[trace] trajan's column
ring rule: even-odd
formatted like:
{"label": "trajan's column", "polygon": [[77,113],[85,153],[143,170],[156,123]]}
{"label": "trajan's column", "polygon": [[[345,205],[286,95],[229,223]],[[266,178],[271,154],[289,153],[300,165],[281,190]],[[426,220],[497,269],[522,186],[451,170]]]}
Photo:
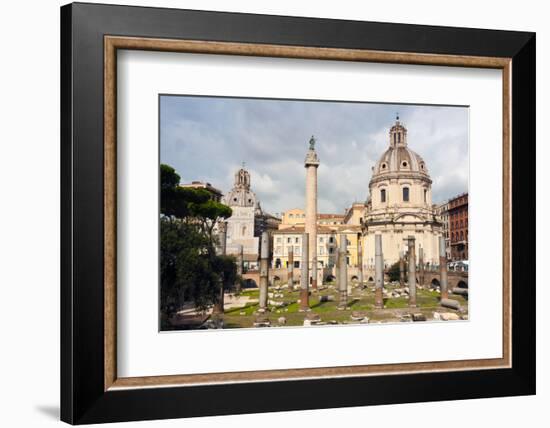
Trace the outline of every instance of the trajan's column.
{"label": "trajan's column", "polygon": [[306,179],[306,195],[305,218],[305,232],[309,237],[309,251],[310,275],[312,279],[311,285],[313,289],[317,289],[317,169],[320,163],[315,148],[315,138],[312,136],[309,142],[309,149],[305,157]]}

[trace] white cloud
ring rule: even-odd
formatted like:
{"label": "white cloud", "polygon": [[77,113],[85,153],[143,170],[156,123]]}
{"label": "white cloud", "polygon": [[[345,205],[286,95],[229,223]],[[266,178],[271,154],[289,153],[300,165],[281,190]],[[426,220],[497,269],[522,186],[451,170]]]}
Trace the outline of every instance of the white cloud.
{"label": "white cloud", "polygon": [[323,212],[342,212],[354,200],[366,200],[372,167],[388,146],[388,132],[397,111],[408,129],[409,147],[421,155],[426,162],[433,181],[434,202],[440,202],[468,189],[468,117],[467,108],[451,107],[322,102],[315,102],[171,96],[161,98],[161,162],[173,165],[185,181],[198,180],[207,181],[227,193],[232,186],[234,174],[244,160],[251,175],[252,187],[264,208],[273,213],[304,205],[305,171],[303,163],[310,136],[315,134],[321,165],[318,170],[319,210]]}

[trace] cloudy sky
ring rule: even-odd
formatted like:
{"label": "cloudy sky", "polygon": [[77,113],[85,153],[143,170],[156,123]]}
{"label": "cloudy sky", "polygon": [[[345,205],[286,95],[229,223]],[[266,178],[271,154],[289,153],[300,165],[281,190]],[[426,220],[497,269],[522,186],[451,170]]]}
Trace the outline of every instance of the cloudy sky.
{"label": "cloudy sky", "polygon": [[298,101],[180,96],[160,96],[160,161],[174,167],[185,183],[196,180],[206,181],[226,193],[232,188],[235,172],[244,162],[251,175],[251,185],[265,211],[279,213],[291,208],[303,208],[305,195],[305,169],[303,164],[310,137],[314,135],[317,141],[316,148],[321,162],[318,172],[318,193],[319,213],[341,213],[354,201],[364,201],[367,197],[372,167],[389,145],[388,133],[398,111],[402,123],[408,128],[408,145],[425,159],[432,180],[433,202],[438,203],[468,189],[468,108],[454,107],[313,101]]}

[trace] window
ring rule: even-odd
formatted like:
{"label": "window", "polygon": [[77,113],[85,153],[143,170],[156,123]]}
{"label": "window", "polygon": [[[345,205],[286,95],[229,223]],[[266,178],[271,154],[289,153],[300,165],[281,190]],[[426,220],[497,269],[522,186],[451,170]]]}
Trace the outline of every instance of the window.
{"label": "window", "polygon": [[294,253],[296,254],[300,254],[300,248],[299,246],[295,246],[294,249],[295,249]]}
{"label": "window", "polygon": [[381,202],[384,203],[386,202],[386,189],[381,189],[380,195],[381,199]]}
{"label": "window", "polygon": [[300,262],[298,261],[294,261],[294,268],[300,268]]}
{"label": "window", "polygon": [[409,164],[405,161],[402,162],[402,167],[406,168],[408,165]]}
{"label": "window", "polygon": [[408,187],[404,187],[403,190],[403,200],[404,202],[408,202],[409,200],[409,189]]}
{"label": "window", "polygon": [[287,238],[287,243],[291,243],[292,241],[290,237]]}
{"label": "window", "polygon": [[280,243],[278,244],[282,243],[282,238],[280,237],[277,238],[277,243]]}
{"label": "window", "polygon": [[398,138],[398,143],[402,142],[401,141],[401,134],[399,133],[397,134]]}
{"label": "window", "polygon": [[319,237],[319,243],[323,243],[324,242],[324,238],[323,237]]}
{"label": "window", "polygon": [[331,247],[329,249],[329,254],[333,254],[334,253],[334,249],[335,248]]}
{"label": "window", "polygon": [[427,189],[424,189],[424,201],[426,204],[427,200]]}
{"label": "window", "polygon": [[293,218],[295,216],[293,214],[289,214],[289,218]]}
{"label": "window", "polygon": [[319,247],[319,253],[320,255],[324,255],[324,247]]}
{"label": "window", "polygon": [[299,243],[299,239],[297,236],[295,239],[295,243]]}
{"label": "window", "polygon": [[282,253],[281,248],[280,246],[277,246],[275,252],[276,254],[280,254]]}
{"label": "window", "polygon": [[464,237],[463,234],[462,230],[461,232],[460,230],[460,240],[462,241]]}
{"label": "window", "polygon": [[396,136],[395,132],[393,136],[394,138],[394,145],[396,142]]}
{"label": "window", "polygon": [[348,257],[346,257],[346,263],[349,267],[350,263],[350,258]]}

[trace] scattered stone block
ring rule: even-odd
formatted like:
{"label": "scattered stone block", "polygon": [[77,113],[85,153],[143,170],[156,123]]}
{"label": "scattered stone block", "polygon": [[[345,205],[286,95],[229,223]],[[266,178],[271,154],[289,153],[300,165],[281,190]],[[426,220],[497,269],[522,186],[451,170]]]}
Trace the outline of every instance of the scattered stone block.
{"label": "scattered stone block", "polygon": [[268,317],[264,315],[259,315],[255,320],[253,324],[255,328],[256,327],[270,327],[271,323]]}
{"label": "scattered stone block", "polygon": [[366,315],[365,314],[364,312],[358,311],[353,311],[350,316],[351,319],[355,321],[360,321],[364,319]]}
{"label": "scattered stone block", "polygon": [[286,317],[282,316],[278,318],[278,323],[281,325],[285,325],[287,321]]}
{"label": "scattered stone block", "polygon": [[451,299],[441,299],[441,306],[453,309],[458,310],[460,309],[460,305],[458,301]]}
{"label": "scattered stone block", "polygon": [[412,314],[412,320],[416,322],[422,321],[426,321],[426,316],[422,313],[416,313]]}
{"label": "scattered stone block", "polygon": [[434,312],[434,320],[449,321],[460,320],[460,316],[458,314],[450,312]]}
{"label": "scattered stone block", "polygon": [[316,325],[320,323],[321,321],[321,319],[319,315],[311,312],[308,312],[305,317],[304,320],[304,324],[302,325],[307,326]]}

